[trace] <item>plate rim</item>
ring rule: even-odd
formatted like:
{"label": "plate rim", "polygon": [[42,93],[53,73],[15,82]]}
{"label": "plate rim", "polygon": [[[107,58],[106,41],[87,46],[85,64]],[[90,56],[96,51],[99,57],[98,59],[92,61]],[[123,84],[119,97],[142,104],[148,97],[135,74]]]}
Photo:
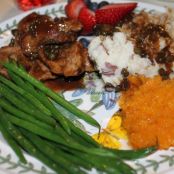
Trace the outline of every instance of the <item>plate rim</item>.
{"label": "plate rim", "polygon": [[[10,23],[16,19],[19,21],[20,19],[29,14],[33,12],[39,12],[44,11],[44,12],[48,9],[55,8],[55,7],[57,8],[61,6],[62,5],[63,7],[66,3],[66,0],[61,1],[63,2],[58,2],[58,3],[42,7],[37,8],[23,13],[21,14],[19,14],[4,21],[0,23],[0,28],[2,28],[6,27],[7,24]],[[152,6],[158,9],[162,9],[158,11],[162,11],[167,9],[166,8],[162,6],[149,3],[142,2],[138,1],[133,1],[135,2],[137,2],[141,4],[146,6]],[[117,2],[132,2],[132,1],[128,1],[124,0],[124,1],[119,0],[115,0],[116,3]],[[170,168],[166,168],[167,171]],[[172,167],[171,170],[172,172],[172,170],[174,167]],[[9,148],[7,144],[6,146]],[[98,1],[100,0],[95,0]],[[113,1],[114,1],[114,0],[110,0]],[[0,35],[1,37],[1,33]],[[0,141],[1,143],[1,139]],[[0,168],[1,170],[1,166]],[[7,172],[6,174],[8,174]]]}

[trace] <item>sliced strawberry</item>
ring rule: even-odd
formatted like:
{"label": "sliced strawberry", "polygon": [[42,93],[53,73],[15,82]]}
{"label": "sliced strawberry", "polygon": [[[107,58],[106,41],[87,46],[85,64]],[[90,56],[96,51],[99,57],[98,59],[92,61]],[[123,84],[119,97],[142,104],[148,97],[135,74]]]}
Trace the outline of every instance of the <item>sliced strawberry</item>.
{"label": "sliced strawberry", "polygon": [[79,14],[80,10],[84,7],[86,7],[86,5],[84,1],[85,0],[71,0],[65,7],[65,11],[67,16],[72,19],[78,19]]}
{"label": "sliced strawberry", "polygon": [[96,24],[95,13],[86,7],[83,7],[80,12],[79,14],[79,18],[78,18],[81,23],[82,23],[83,27],[83,31],[82,33],[86,35],[86,34],[90,34],[92,32],[93,28],[95,25]]}
{"label": "sliced strawberry", "polygon": [[128,14],[134,10],[137,6],[137,3],[116,3],[118,4],[113,4],[107,5],[95,11],[97,12],[95,12],[96,18],[96,23],[99,24],[108,24],[113,25],[115,24],[123,18]]}

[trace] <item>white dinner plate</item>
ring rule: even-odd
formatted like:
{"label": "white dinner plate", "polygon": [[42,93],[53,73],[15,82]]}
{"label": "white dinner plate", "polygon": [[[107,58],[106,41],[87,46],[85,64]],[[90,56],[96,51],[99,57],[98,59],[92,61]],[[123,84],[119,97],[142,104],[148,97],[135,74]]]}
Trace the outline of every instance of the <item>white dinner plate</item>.
{"label": "white dinner plate", "polygon": [[[97,92],[91,92],[88,90],[75,90],[77,91],[65,92],[63,94],[65,98],[73,103],[78,107],[84,111],[89,113],[93,117],[104,127],[105,127],[107,123],[110,118],[118,109],[118,107],[113,100],[117,100],[117,96],[115,93],[111,93],[103,92],[105,93]],[[11,149],[0,134],[0,174],[19,174],[23,173],[30,174],[53,174],[55,173],[34,158],[26,154],[26,158],[28,159],[28,165],[21,164],[18,160],[16,156]],[[143,159],[138,160],[131,162],[127,162],[136,169],[138,174],[174,174],[174,148],[170,148],[172,149],[159,151]],[[18,22],[25,16],[32,11],[19,15],[8,20],[0,24],[0,47],[8,44],[10,40],[11,36],[10,30],[15,27]],[[38,12],[41,14],[47,14],[53,17],[59,16],[64,16],[64,10],[65,2],[60,3],[44,7],[33,10]],[[148,11],[156,11],[163,12],[166,10],[165,8],[150,4],[139,2],[137,10],[144,9]],[[78,126],[85,130],[91,134],[96,132],[96,129],[84,123],[81,123],[74,120]],[[113,0],[113,2],[118,2],[115,0]],[[95,173],[94,171],[90,173]]]}

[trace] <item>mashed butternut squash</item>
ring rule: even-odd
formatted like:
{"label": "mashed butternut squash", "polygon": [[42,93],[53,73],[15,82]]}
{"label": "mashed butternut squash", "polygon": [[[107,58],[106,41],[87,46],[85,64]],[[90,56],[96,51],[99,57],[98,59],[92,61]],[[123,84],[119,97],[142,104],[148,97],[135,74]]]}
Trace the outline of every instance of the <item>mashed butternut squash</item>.
{"label": "mashed butternut squash", "polygon": [[131,84],[131,88],[127,91],[122,93],[121,98],[120,96],[119,104],[122,109],[123,113],[123,126],[127,131],[129,140],[131,145],[135,148],[142,148],[152,146],[156,146],[160,149],[164,149],[174,145],[174,80],[161,80],[161,78],[157,76],[152,79],[142,77],[138,77],[134,76],[135,77],[130,77]]}

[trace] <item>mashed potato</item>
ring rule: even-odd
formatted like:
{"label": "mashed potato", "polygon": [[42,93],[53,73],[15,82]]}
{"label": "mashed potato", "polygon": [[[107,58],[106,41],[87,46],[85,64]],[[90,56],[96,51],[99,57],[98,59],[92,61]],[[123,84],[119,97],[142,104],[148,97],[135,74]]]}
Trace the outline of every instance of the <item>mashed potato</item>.
{"label": "mashed potato", "polygon": [[121,72],[123,68],[127,69],[130,75],[136,75],[134,74],[144,75],[147,77],[152,77],[158,74],[159,66],[159,65],[155,63],[153,65],[152,62],[147,58],[143,58],[139,56],[140,55],[134,53],[134,46],[132,42],[126,38],[126,34],[122,32],[118,32],[114,33],[113,37],[107,36],[108,37],[101,36],[95,37],[91,42],[88,49],[89,54],[91,58],[95,63],[99,72],[100,72],[105,83],[110,83],[114,86],[116,86],[120,84],[120,83],[123,79]]}

